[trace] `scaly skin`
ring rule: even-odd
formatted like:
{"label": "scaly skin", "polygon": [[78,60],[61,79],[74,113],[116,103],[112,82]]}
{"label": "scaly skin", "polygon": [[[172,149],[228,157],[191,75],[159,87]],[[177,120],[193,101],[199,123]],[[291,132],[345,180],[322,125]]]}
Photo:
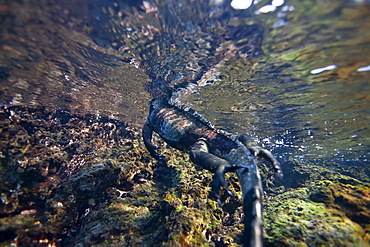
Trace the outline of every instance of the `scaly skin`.
{"label": "scaly skin", "polygon": [[244,224],[244,229],[243,246],[259,247],[263,245],[262,232],[262,188],[260,176],[256,165],[253,159],[257,156],[264,158],[272,164],[276,173],[281,177],[282,175],[279,163],[270,152],[256,145],[252,138],[247,134],[236,136],[214,128],[210,123],[190,108],[179,106],[175,106],[159,100],[153,100],[151,103],[150,113],[143,129],[143,136],[145,145],[152,156],[157,159],[162,159],[162,156],[155,152],[156,147],[151,144],[153,131],[157,133],[171,146],[180,150],[189,152],[190,158],[193,162],[214,173],[213,180],[211,184],[213,194],[221,207],[221,203],[219,193],[220,187],[224,187],[228,194],[233,195],[227,186],[224,177],[225,172],[234,171],[237,173],[242,189],[243,198]]}

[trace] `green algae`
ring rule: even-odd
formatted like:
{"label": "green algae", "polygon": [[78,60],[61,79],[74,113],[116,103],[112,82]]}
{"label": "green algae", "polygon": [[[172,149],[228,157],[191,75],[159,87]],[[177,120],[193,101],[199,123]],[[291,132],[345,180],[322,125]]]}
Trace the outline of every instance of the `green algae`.
{"label": "green algae", "polygon": [[[281,200],[280,195],[268,202],[265,208],[265,221],[266,241],[273,246],[345,246],[354,245],[358,246],[365,243],[363,240],[364,230],[357,224],[348,219],[343,212],[327,207],[322,203],[317,203],[307,200],[307,198],[297,197],[296,191],[283,194],[284,201]],[[273,217],[268,215],[274,215]]]}
{"label": "green algae", "polygon": [[265,221],[265,230],[267,246],[366,246],[370,241],[368,227],[369,217],[368,210],[370,206],[369,196],[370,184],[362,182],[352,177],[340,174],[333,169],[329,169],[318,164],[312,164],[300,161],[289,161],[294,163],[294,167],[287,164],[284,169],[289,169],[293,168],[297,172],[286,172],[292,175],[295,179],[285,181],[285,185],[288,191],[268,199],[265,203],[264,211]]}

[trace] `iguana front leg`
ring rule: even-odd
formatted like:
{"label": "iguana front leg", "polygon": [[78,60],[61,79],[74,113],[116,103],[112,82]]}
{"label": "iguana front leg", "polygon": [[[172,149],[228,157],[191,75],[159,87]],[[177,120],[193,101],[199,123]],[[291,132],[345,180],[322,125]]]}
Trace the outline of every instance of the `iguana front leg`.
{"label": "iguana front leg", "polygon": [[239,141],[249,149],[252,154],[252,155],[260,157],[265,159],[271,163],[275,171],[276,175],[280,178],[283,176],[279,162],[277,161],[269,151],[257,145],[251,136],[247,134],[243,134],[238,137]]}
{"label": "iguana front leg", "polygon": [[235,170],[235,169],[240,167],[231,166],[228,161],[219,157],[208,152],[208,147],[205,140],[201,139],[195,143],[192,147],[190,151],[190,158],[193,162],[214,173],[212,184],[211,182],[212,192],[221,208],[222,205],[220,200],[219,191],[221,185],[226,191],[229,195],[233,196],[233,193],[229,189],[226,183],[224,178],[224,174],[229,171]]}
{"label": "iguana front leg", "polygon": [[152,136],[153,132],[152,128],[150,124],[147,119],[144,125],[142,132],[144,143],[147,149],[150,153],[152,157],[158,160],[163,158],[163,156],[155,152],[155,150],[159,148],[153,145],[152,144]]}

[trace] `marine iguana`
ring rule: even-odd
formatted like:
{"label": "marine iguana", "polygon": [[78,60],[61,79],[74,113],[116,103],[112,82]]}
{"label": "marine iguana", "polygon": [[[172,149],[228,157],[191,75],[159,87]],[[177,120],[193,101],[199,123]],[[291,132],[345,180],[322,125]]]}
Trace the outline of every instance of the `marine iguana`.
{"label": "marine iguana", "polygon": [[243,245],[249,247],[251,246],[256,247],[263,246],[262,197],[263,193],[262,189],[261,180],[257,166],[254,161],[255,156],[259,156],[265,159],[271,163],[276,174],[281,177],[282,173],[279,163],[270,152],[258,146],[250,136],[246,134],[240,135],[233,135],[224,131],[217,129],[207,120],[191,108],[178,104],[171,104],[165,100],[155,99],[151,101],[149,115],[143,128],[143,136],[144,142],[148,150],[153,157],[159,160],[164,158],[155,151],[158,147],[152,146],[152,137],[153,131],[159,134],[160,137],[171,146],[179,150],[189,152],[190,158],[193,162],[214,173],[213,180],[211,184],[212,192],[220,206],[222,207],[219,194],[221,186],[224,188],[228,194],[232,196],[233,194],[229,189],[224,178],[225,173],[231,171],[235,171],[239,179],[242,189],[244,220],[244,228]]}

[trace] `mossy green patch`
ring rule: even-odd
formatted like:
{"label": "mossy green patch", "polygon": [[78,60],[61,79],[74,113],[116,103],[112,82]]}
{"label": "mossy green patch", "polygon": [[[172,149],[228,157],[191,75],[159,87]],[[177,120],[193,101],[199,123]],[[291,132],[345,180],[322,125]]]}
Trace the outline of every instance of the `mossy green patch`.
{"label": "mossy green patch", "polygon": [[348,246],[353,245],[357,246],[362,243],[364,231],[360,226],[348,219],[343,212],[335,209],[326,207],[325,204],[313,202],[303,197],[296,197],[295,192],[287,192],[288,196],[283,193],[284,199],[282,200],[280,195],[267,203],[265,209],[265,224],[266,238],[267,242],[276,246]]}

